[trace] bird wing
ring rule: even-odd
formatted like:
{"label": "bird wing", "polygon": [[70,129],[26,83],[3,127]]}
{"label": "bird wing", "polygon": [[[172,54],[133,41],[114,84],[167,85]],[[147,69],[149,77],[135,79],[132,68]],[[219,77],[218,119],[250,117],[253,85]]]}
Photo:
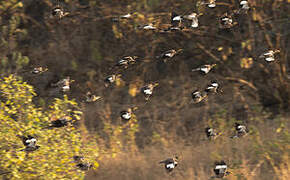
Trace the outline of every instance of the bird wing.
{"label": "bird wing", "polygon": [[168,163],[170,164],[166,164],[166,168],[169,169],[173,169],[175,166],[175,164],[173,163]]}

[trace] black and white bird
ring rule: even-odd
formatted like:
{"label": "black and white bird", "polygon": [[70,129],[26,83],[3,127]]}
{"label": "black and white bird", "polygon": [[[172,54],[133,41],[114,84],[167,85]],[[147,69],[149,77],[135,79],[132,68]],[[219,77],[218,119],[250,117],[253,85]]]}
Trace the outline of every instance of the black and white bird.
{"label": "black and white bird", "polygon": [[265,61],[270,62],[275,61],[275,54],[280,52],[280,50],[268,50],[268,51],[260,55],[259,58],[263,58]]}
{"label": "black and white bird", "polygon": [[158,58],[162,58],[164,62],[168,62],[166,61],[172,58],[183,50],[183,49],[176,50],[172,49],[167,51],[166,51],[159,56],[156,57]]}
{"label": "black and white bird", "polygon": [[39,67],[35,67],[31,72],[31,73],[36,74],[40,74],[47,71],[49,69],[47,68]]}
{"label": "black and white bird", "polygon": [[56,17],[60,18],[64,16],[64,12],[62,8],[59,6],[57,6],[53,8],[52,11],[52,15]]}
{"label": "black and white bird", "polygon": [[207,127],[206,129],[205,127],[205,132],[207,137],[209,140],[213,140],[217,138],[221,133],[219,133],[215,132],[213,128],[209,127]]}
{"label": "black and white bird", "polygon": [[236,135],[235,135],[230,138],[239,138],[244,136],[247,135],[248,131],[247,127],[246,126],[239,123],[235,123],[235,125]]}
{"label": "black and white bird", "polygon": [[200,2],[199,1],[200,5],[206,5],[210,8],[215,8],[216,6],[216,0],[204,0]]}
{"label": "black and white bird", "polygon": [[139,26],[138,27],[139,29],[148,30],[156,30],[157,28],[152,24],[154,23],[150,23],[145,25]]}
{"label": "black and white bird", "polygon": [[111,84],[115,83],[117,79],[121,77],[121,74],[113,74],[108,76],[104,79],[105,87],[109,87]]}
{"label": "black and white bird", "polygon": [[168,173],[169,172],[173,171],[173,170],[178,164],[178,156],[174,156],[176,157],[165,159],[167,160],[160,161],[159,164],[164,164],[164,166]]}
{"label": "black and white bird", "polygon": [[74,80],[71,80],[69,76],[61,80],[54,84],[51,85],[55,87],[56,85],[62,92],[66,92],[70,90],[70,85],[73,81],[74,83]]}
{"label": "black and white bird", "polygon": [[69,14],[68,12],[65,12],[63,8],[59,6],[57,6],[53,8],[51,14],[52,16],[56,18],[61,19]]}
{"label": "black and white bird", "polygon": [[210,72],[216,65],[217,64],[210,64],[212,65],[207,64],[206,65],[202,65],[202,66],[191,70],[194,72],[195,71],[199,71],[203,73],[204,74],[206,74]]}
{"label": "black and white bird", "polygon": [[221,162],[215,162],[215,165],[214,172],[216,176],[216,178],[222,178],[230,174],[229,170],[228,172],[227,169],[228,168],[225,162],[223,161],[219,161]]}
{"label": "black and white bird", "polygon": [[196,91],[193,91],[191,95],[192,95],[193,103],[200,103],[202,101],[206,98],[207,98],[207,93],[198,91],[199,90],[194,90]]}
{"label": "black and white bird", "polygon": [[182,18],[183,19],[181,15],[179,15],[175,12],[172,12],[171,15],[171,26],[174,27],[180,27],[182,22]]}
{"label": "black and white bird", "polygon": [[160,84],[156,83],[151,83],[149,84],[148,84],[141,88],[141,91],[145,97],[146,100],[150,100],[148,99],[152,96],[153,92],[153,89]]}
{"label": "black and white bird", "polygon": [[215,81],[213,81],[206,87],[205,92],[209,94],[213,93],[217,93],[218,91],[219,84]]}
{"label": "black and white bird", "polygon": [[240,8],[238,12],[238,13],[242,12],[246,12],[250,9],[249,4],[247,0],[241,0],[240,3]]}
{"label": "black and white bird", "polygon": [[131,119],[133,111],[134,111],[139,108],[135,107],[132,107],[134,108],[129,108],[126,110],[120,112],[120,116],[122,120],[129,121]]}
{"label": "black and white bird", "polygon": [[192,22],[191,25],[192,28],[197,28],[199,26],[198,17],[199,15],[196,13],[191,13],[191,14],[183,16],[184,18],[185,19],[190,20]]}
{"label": "black and white bird", "polygon": [[120,18],[123,19],[128,19],[132,17],[132,14],[128,13],[129,14],[121,15]]}
{"label": "black and white bird", "polygon": [[232,15],[231,15],[227,13],[226,13],[222,15],[219,20],[220,22],[220,28],[223,29],[227,29],[231,28],[235,25],[237,24],[237,23],[233,21]]}
{"label": "black and white bird", "polygon": [[25,147],[26,148],[20,151],[25,151],[29,152],[34,151],[38,149],[39,149],[40,146],[36,145],[37,139],[34,137],[30,135],[26,136],[23,136],[17,135],[20,139],[21,137],[22,142]]}
{"label": "black and white bird", "polygon": [[208,2],[206,3],[209,8],[213,8],[216,7],[216,0],[208,0]]}
{"label": "black and white bird", "polygon": [[134,64],[136,63],[136,59],[139,57],[135,56],[126,56],[119,60],[115,66],[127,68],[129,65]]}
{"label": "black and white bird", "polygon": [[130,13],[126,13],[128,14],[125,14],[113,17],[112,20],[114,22],[118,22],[120,20],[124,20],[132,18],[133,15]]}

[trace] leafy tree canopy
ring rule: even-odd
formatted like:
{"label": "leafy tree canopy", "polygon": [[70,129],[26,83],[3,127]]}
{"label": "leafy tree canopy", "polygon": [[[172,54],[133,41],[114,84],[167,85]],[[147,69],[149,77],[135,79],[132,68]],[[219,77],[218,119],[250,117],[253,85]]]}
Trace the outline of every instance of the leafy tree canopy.
{"label": "leafy tree canopy", "polygon": [[[79,170],[76,166],[76,161],[75,163],[72,156],[79,155],[84,156],[87,162],[93,163],[94,167],[99,166],[95,161],[98,151],[95,141],[87,142],[82,141],[80,131],[74,125],[81,117],[82,113],[74,100],[69,100],[67,96],[62,99],[57,99],[50,105],[48,111],[37,107],[33,102],[33,98],[36,94],[31,86],[24,82],[18,77],[14,75],[10,75],[9,77],[5,77],[0,80],[1,101],[0,112],[0,173],[8,179],[61,179],[81,179],[84,175],[84,171]],[[17,135],[31,135],[37,138],[37,143],[40,147],[38,150],[31,152],[20,151],[25,148],[21,140]],[[63,116],[73,121],[67,126],[60,128],[47,128],[53,119],[63,118]]]}

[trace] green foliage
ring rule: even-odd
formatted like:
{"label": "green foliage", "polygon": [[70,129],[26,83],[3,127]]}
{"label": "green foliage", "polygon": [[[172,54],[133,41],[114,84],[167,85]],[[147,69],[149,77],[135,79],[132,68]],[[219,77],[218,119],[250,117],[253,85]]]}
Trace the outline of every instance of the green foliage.
{"label": "green foliage", "polygon": [[[10,179],[80,179],[84,177],[84,172],[77,169],[73,159],[73,155],[84,155],[87,161],[95,164],[95,167],[98,167],[95,161],[97,154],[97,147],[93,140],[88,143],[82,142],[80,131],[71,124],[62,128],[47,128],[51,119],[60,118],[64,116],[73,120],[73,122],[80,119],[82,114],[78,107],[77,103],[66,96],[62,99],[55,99],[54,103],[50,106],[48,111],[38,108],[34,105],[32,100],[35,95],[33,87],[22,81],[16,76],[11,75],[0,80],[1,101],[0,112],[0,164],[0,172],[8,172],[5,176]],[[40,148],[33,152],[28,153],[21,151],[24,147],[20,139],[15,135],[31,135],[37,137]]]}

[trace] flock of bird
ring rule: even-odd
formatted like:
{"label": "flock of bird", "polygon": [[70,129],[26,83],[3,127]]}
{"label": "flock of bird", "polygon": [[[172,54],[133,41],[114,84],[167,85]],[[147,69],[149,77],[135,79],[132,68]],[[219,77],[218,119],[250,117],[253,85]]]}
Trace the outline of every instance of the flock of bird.
{"label": "flock of bird", "polygon": [[[183,30],[183,21],[191,21],[190,28],[198,28],[198,17],[202,14],[193,13],[183,16],[172,12],[171,15],[171,26],[166,29],[162,29],[161,31],[174,31]],[[222,91],[220,89],[217,81],[213,81],[203,90],[196,90],[191,93],[193,103],[199,103],[206,100],[211,94],[215,94]],[[246,13],[250,8],[249,4],[246,0],[242,0],[240,3],[240,8],[232,13],[225,13],[220,19],[220,28],[230,28],[236,25],[231,16],[234,14]],[[19,136],[21,139],[25,148],[23,151],[31,152],[40,148],[40,146],[36,145],[37,141],[36,137],[29,136]],[[214,169],[215,177],[221,178],[230,174],[227,165],[224,161],[216,161]],[[127,56],[120,59],[113,68],[120,68],[125,69],[137,62],[138,57],[134,56]],[[62,92],[66,92],[70,90],[70,84],[75,80],[71,80],[69,76],[59,81],[59,82],[51,84],[51,86],[57,88]],[[144,96],[147,102],[153,94],[153,90],[159,84],[156,82],[154,83],[150,83],[139,89]],[[165,169],[170,173],[178,164],[178,157],[176,156],[161,161],[160,164],[164,164]],[[155,57],[163,60],[165,63],[170,59],[182,52],[182,49],[177,50],[171,49]],[[245,124],[236,123],[235,126],[236,134],[230,138],[239,138],[248,134],[248,130]],[[71,120],[68,118],[62,118],[53,120],[48,128],[60,128],[68,125]],[[84,156],[74,156],[73,158],[77,165],[81,170],[88,170],[92,165],[84,160]],[[53,7],[51,15],[60,20],[69,14],[60,6],[58,6],[54,8]],[[269,50],[258,57],[268,62],[275,61],[275,54],[279,52],[279,50]],[[197,71],[205,75],[209,73],[217,64],[205,64],[192,70],[193,72]],[[127,122],[131,119],[133,113],[138,107],[133,107],[120,112],[121,119]],[[222,134],[211,127],[205,127],[205,134],[209,140],[213,140]],[[119,74],[110,74],[104,80],[105,87],[108,87],[114,84],[121,75]],[[94,102],[101,98],[89,92],[87,92],[85,102]],[[145,30],[160,30],[151,23],[146,25],[138,26]],[[34,74],[40,74],[48,70],[47,68],[37,67],[30,71]],[[211,8],[217,7],[216,6],[215,0],[211,0],[201,3]],[[114,20],[131,18],[131,14],[127,14],[113,19]]]}

